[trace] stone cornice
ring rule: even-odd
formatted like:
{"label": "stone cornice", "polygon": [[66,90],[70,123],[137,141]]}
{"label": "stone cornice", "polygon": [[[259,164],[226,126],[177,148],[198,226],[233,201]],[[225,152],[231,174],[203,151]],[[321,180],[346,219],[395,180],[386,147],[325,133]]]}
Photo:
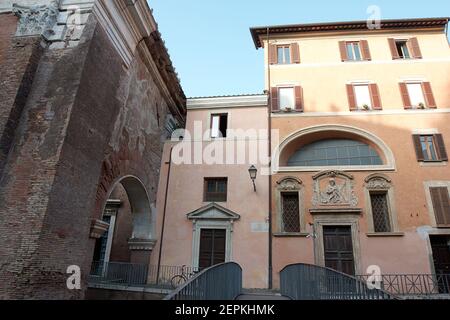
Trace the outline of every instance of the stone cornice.
{"label": "stone cornice", "polygon": [[245,95],[231,96],[211,97],[207,97],[191,98],[187,100],[187,109],[200,109],[221,108],[244,107],[266,107],[268,104],[268,96],[264,94],[259,95]]}
{"label": "stone cornice", "polygon": [[129,66],[136,54],[140,54],[148,68],[154,77],[156,83],[166,98],[171,113],[176,116],[179,123],[184,124],[186,112],[186,99],[167,50],[157,29],[157,25],[149,8],[145,0],[139,0],[135,1],[127,0],[110,1],[106,0],[99,0],[95,3],[94,10],[95,14],[108,35],[114,46],[123,60],[125,65]]}

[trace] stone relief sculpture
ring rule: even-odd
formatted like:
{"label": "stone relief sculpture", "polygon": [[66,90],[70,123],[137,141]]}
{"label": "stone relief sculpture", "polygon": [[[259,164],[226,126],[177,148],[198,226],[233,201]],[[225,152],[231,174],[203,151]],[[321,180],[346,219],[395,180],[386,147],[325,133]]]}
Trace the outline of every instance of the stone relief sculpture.
{"label": "stone relief sculpture", "polygon": [[16,36],[21,36],[42,35],[47,38],[53,34],[52,28],[56,23],[59,12],[58,8],[59,4],[59,0],[53,0],[48,4],[36,4],[29,6],[24,6],[16,4],[13,4],[13,11],[15,15],[19,17],[19,21]]}
{"label": "stone relief sculpture", "polygon": [[312,202],[315,207],[320,206],[349,206],[354,207],[358,204],[358,200],[353,190],[353,176],[337,171],[326,171],[313,176],[314,184],[314,193]]}

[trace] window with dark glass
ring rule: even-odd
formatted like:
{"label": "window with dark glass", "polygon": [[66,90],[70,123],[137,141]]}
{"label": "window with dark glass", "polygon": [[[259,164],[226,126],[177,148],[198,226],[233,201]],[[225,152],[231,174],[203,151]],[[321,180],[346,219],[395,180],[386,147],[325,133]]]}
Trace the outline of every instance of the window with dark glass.
{"label": "window with dark glass", "polygon": [[387,192],[377,192],[375,193],[370,193],[370,197],[372,210],[373,223],[375,232],[391,232],[391,227],[389,215],[388,197]]}
{"label": "window with dark glass", "polygon": [[227,178],[205,178],[204,183],[204,201],[207,202],[226,202],[227,200]]}
{"label": "window with dark glass", "polygon": [[377,151],[367,144],[359,141],[347,139],[327,139],[323,140],[319,140],[302,147],[289,158],[288,162],[288,166],[329,166],[362,165],[382,165],[383,163]]}
{"label": "window with dark glass", "polygon": [[347,42],[346,44],[347,56],[348,60],[357,61],[358,61],[362,60],[361,49],[360,51],[360,46],[359,42]]}
{"label": "window with dark glass", "polygon": [[288,45],[284,46],[278,46],[277,49],[277,55],[278,59],[277,63],[280,64],[289,64],[291,63],[291,59],[290,46]]}
{"label": "window with dark glass", "polygon": [[438,160],[435,147],[434,140],[432,135],[422,135],[424,136],[420,136],[420,140],[422,151],[423,156],[425,161],[436,161]]}
{"label": "window with dark glass", "polygon": [[403,59],[407,59],[411,58],[411,57],[407,43],[408,43],[407,40],[396,40],[395,43],[397,51],[399,57]]}
{"label": "window with dark glass", "polygon": [[300,232],[299,208],[299,199],[298,192],[293,193],[281,193],[282,202],[281,200],[282,218],[282,232]]}

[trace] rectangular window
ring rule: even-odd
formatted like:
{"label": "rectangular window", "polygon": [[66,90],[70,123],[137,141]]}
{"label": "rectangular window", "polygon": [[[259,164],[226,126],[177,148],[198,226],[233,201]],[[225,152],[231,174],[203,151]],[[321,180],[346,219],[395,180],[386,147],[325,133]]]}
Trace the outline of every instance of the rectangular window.
{"label": "rectangular window", "polygon": [[347,42],[346,44],[347,56],[348,60],[357,61],[361,61],[362,59],[361,51],[359,42]]}
{"label": "rectangular window", "polygon": [[406,84],[410,100],[411,106],[416,108],[418,107],[425,106],[425,100],[422,88],[422,84],[420,83],[408,83]]}
{"label": "rectangular window", "polygon": [[386,192],[382,193],[370,193],[371,204],[373,221],[374,229],[375,232],[391,232],[391,226],[389,216],[389,210],[387,198],[387,193]]}
{"label": "rectangular window", "polygon": [[224,138],[227,136],[228,116],[227,114],[214,114],[212,115],[211,116],[211,138]]}
{"label": "rectangular window", "polygon": [[227,202],[227,178],[205,178],[204,183],[204,202]]}
{"label": "rectangular window", "polygon": [[396,48],[398,56],[402,59],[407,59],[411,58],[408,46],[408,41],[406,40],[396,40],[395,43]]}
{"label": "rectangular window", "polygon": [[290,46],[288,45],[284,46],[277,46],[277,55],[278,59],[277,63],[280,64],[289,64],[291,63],[291,59]]}
{"label": "rectangular window", "polygon": [[447,187],[430,187],[430,193],[432,201],[433,209],[435,215],[436,223],[437,225],[446,226],[450,226],[450,201],[449,192]]}
{"label": "rectangular window", "polygon": [[294,88],[292,87],[280,87],[279,89],[278,87],[279,102],[279,106],[280,110],[284,110],[293,109],[295,108],[295,99]]}
{"label": "rectangular window", "polygon": [[420,137],[420,141],[423,157],[425,161],[437,161],[438,159],[435,146],[435,143],[432,135],[421,135]]}
{"label": "rectangular window", "polygon": [[294,233],[296,232],[300,232],[299,208],[299,199],[298,192],[293,193],[281,193],[282,201],[282,232],[290,232]]}
{"label": "rectangular window", "polygon": [[369,88],[369,85],[354,85],[354,90],[355,94],[356,102],[358,109],[372,109],[372,105],[371,96]]}

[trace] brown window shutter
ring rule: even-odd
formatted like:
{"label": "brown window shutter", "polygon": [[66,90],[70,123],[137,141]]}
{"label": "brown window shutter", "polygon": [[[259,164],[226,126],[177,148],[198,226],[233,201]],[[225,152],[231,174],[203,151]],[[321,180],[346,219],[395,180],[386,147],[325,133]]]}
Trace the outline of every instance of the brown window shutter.
{"label": "brown window shutter", "polygon": [[419,161],[424,161],[424,157],[423,153],[420,139],[420,135],[413,135],[413,139],[414,147],[416,154],[418,162]]}
{"label": "brown window shutter", "polygon": [[290,45],[290,47],[292,58],[292,63],[297,64],[301,63],[300,62],[300,52],[298,43],[294,43]]}
{"label": "brown window shutter", "polygon": [[339,41],[339,46],[341,58],[342,61],[347,61],[348,59],[347,53],[346,42],[344,41]]}
{"label": "brown window shutter", "polygon": [[346,85],[347,89],[347,94],[348,98],[349,106],[350,111],[356,110],[357,108],[356,98],[354,93],[354,89],[353,85],[349,84]]}
{"label": "brown window shutter", "polygon": [[391,38],[388,39],[389,45],[389,46],[391,53],[393,59],[399,59],[400,57],[398,53],[397,48],[395,43],[395,39]]}
{"label": "brown window shutter", "polygon": [[450,224],[450,199],[447,187],[430,187],[430,193],[434,212],[437,225],[446,225]]}
{"label": "brown window shutter", "polygon": [[371,60],[371,55],[369,47],[368,42],[367,40],[361,40],[360,42],[362,54],[364,60]]}
{"label": "brown window shutter", "polygon": [[422,85],[422,87],[426,102],[428,108],[436,108],[436,104],[432,90],[429,82],[423,82]]}
{"label": "brown window shutter", "polygon": [[303,107],[303,91],[301,86],[295,86],[295,110],[301,112],[304,110]]}
{"label": "brown window shutter", "polygon": [[277,46],[275,45],[270,45],[268,46],[269,50],[269,63],[272,64],[277,64],[278,62],[278,57]]}
{"label": "brown window shutter", "polygon": [[410,47],[414,58],[422,58],[422,55],[417,38],[414,37],[414,38],[409,39],[409,47]]}
{"label": "brown window shutter", "polygon": [[443,136],[442,134],[435,134],[434,137],[434,141],[436,145],[437,153],[438,151],[439,159],[442,161],[448,161],[448,157],[444,141]]}
{"label": "brown window shutter", "polygon": [[382,109],[381,100],[379,93],[378,86],[377,84],[370,84],[369,87],[372,99],[372,106],[374,110],[380,110]]}
{"label": "brown window shutter", "polygon": [[409,92],[408,92],[406,83],[399,83],[400,91],[402,97],[403,103],[405,109],[412,109],[411,102],[409,95]]}
{"label": "brown window shutter", "polygon": [[272,112],[276,112],[279,111],[278,91],[278,88],[276,87],[272,87],[271,90],[271,108]]}

